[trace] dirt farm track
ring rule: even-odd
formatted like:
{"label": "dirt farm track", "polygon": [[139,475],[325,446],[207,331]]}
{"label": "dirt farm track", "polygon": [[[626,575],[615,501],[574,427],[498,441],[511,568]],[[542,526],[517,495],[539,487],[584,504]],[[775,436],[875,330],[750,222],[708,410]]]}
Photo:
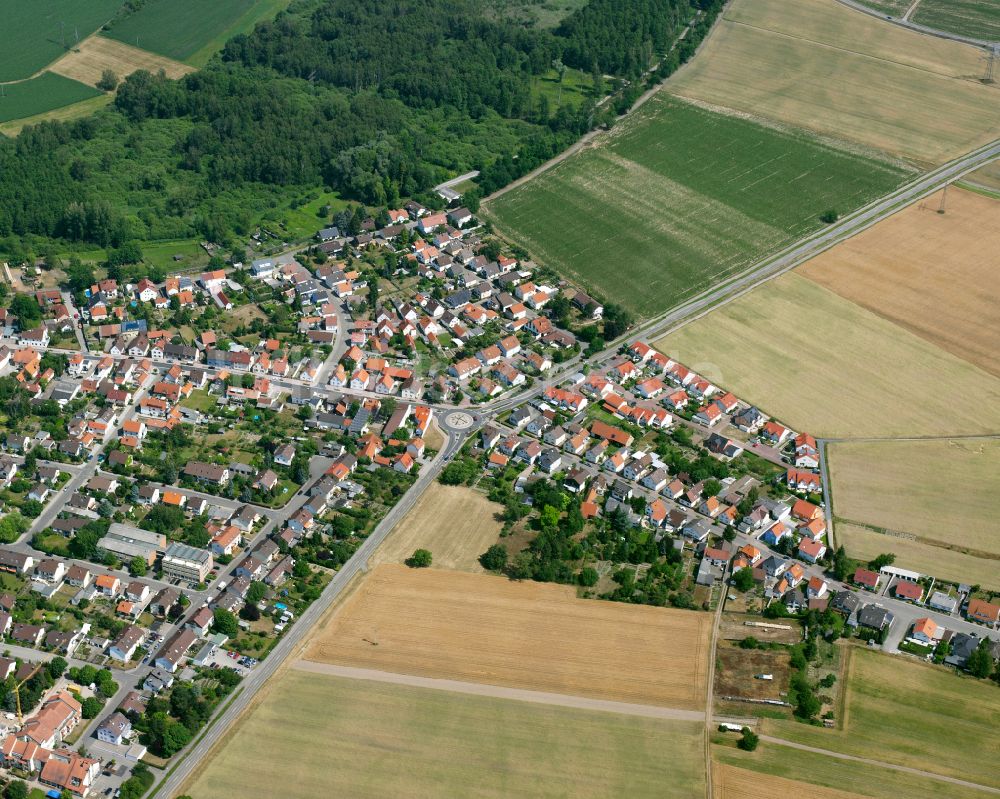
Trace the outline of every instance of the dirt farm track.
{"label": "dirt farm track", "polygon": [[347,603],[312,638],[303,656],[308,660],[389,671],[687,709],[702,709],[706,692],[706,655],[710,616],[696,612],[578,599],[572,587],[528,582],[514,582],[502,577],[385,565],[374,570]]}

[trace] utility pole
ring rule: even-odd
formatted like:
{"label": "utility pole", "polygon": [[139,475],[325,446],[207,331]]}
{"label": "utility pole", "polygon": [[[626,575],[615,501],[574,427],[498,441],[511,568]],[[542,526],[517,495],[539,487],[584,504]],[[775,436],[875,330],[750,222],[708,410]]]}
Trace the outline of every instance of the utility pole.
{"label": "utility pole", "polygon": [[997,58],[1000,53],[1000,44],[989,44],[985,49],[983,57],[986,63],[985,73],[982,82],[991,84],[995,82],[995,65]]}
{"label": "utility pole", "polygon": [[946,184],[942,193],[940,205],[937,212],[940,214],[945,214],[946,210],[946,204],[947,194],[948,188],[950,184]]}

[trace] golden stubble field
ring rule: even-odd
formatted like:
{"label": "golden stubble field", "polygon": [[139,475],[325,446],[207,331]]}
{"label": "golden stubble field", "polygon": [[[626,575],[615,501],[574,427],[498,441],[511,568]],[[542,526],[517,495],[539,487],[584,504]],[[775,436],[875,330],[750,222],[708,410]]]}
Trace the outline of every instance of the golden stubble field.
{"label": "golden stubble field", "polygon": [[[768,282],[656,342],[655,347],[795,428],[824,438],[983,434],[995,432],[1000,426],[1000,379],[794,272]],[[944,387],[955,402],[942,403]]]}
{"label": "golden stubble field", "polygon": [[[831,444],[827,449],[834,490],[833,506],[836,517],[915,535],[924,543],[959,547],[1000,556],[1000,532],[995,521],[1000,515],[1000,439],[964,439],[954,440],[867,442],[847,442]],[[1000,560],[995,565],[1000,572]]]}
{"label": "golden stubble field", "polygon": [[403,563],[418,547],[432,551],[434,567],[481,573],[482,569],[477,558],[498,540],[502,525],[494,516],[503,507],[489,500],[482,492],[463,486],[447,486],[435,481],[373,557],[372,563]]}
{"label": "golden stubble field", "polygon": [[703,51],[671,81],[671,90],[680,95],[760,115],[881,150],[925,165],[943,163],[1000,136],[1000,89],[979,82],[983,69],[977,48],[926,36],[894,26],[829,0],[734,0],[705,44]]}
{"label": "golden stubble field", "polygon": [[853,793],[745,769],[722,763],[714,762],[712,785],[714,799],[773,799],[778,796],[807,796],[811,799],[864,799],[863,794]]}
{"label": "golden stubble field", "polygon": [[577,598],[572,587],[532,582],[513,582],[503,577],[428,569],[413,570],[388,563],[375,569],[348,602],[309,640],[303,657],[309,660],[423,676],[445,678],[684,709],[703,709],[706,694],[707,652],[711,620],[710,614]]}
{"label": "golden stubble field", "polygon": [[[884,553],[895,553],[898,567],[912,570],[960,583],[977,584],[987,588],[1000,589],[1000,561],[967,554],[957,549],[950,549],[925,543],[917,539],[902,538],[874,531],[865,527],[841,521],[835,524],[836,543],[843,545],[850,557],[863,561],[871,560]],[[956,538],[960,537],[960,531],[956,531]]]}
{"label": "golden stubble field", "polygon": [[155,74],[162,69],[168,77],[175,79],[194,71],[193,67],[153,53],[96,34],[82,41],[78,46],[49,67],[50,71],[95,87],[105,70],[110,68],[121,81],[136,70],[143,69]]}
{"label": "golden stubble field", "polygon": [[[1000,377],[1000,281],[995,254],[1000,252],[1000,201],[952,187],[943,199],[941,192],[909,207],[814,258],[797,271],[804,276],[987,371]],[[939,213],[944,198],[945,214]]]}

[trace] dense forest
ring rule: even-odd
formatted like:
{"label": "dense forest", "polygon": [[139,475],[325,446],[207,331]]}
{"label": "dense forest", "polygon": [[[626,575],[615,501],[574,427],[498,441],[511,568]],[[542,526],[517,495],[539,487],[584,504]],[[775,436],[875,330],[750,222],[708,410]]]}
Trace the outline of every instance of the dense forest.
{"label": "dense forest", "polygon": [[[659,77],[669,73],[690,54],[722,4],[721,0],[593,0],[566,18],[556,30],[538,30],[486,17],[476,0],[304,0],[248,34],[234,37],[207,68],[177,81],[137,71],[120,84],[112,107],[94,116],[67,123],[46,123],[25,130],[16,140],[0,140],[0,247],[9,253],[50,238],[116,248],[126,241],[200,237],[226,244],[247,233],[267,212],[307,189],[325,186],[345,197],[373,205],[396,205],[403,197],[425,197],[435,183],[464,169],[483,169],[481,191],[486,194],[562,150],[589,128],[611,120],[642,90],[641,70],[660,64]],[[566,63],[593,73],[595,86],[588,101],[551,109],[544,98],[533,98],[532,79]],[[617,101],[596,107],[605,84],[604,72],[624,79]],[[703,12],[694,31],[666,58],[662,57],[698,8]]]}

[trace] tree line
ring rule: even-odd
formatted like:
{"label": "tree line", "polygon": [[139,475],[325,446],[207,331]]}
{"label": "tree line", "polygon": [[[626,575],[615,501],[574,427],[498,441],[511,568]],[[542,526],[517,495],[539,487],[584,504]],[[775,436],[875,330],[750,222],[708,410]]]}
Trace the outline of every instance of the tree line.
{"label": "tree line", "polygon": [[[553,109],[532,97],[532,81],[558,63],[590,70],[599,84],[603,73],[635,77],[655,62],[698,8],[715,9],[722,0],[591,0],[554,30],[535,30],[488,16],[476,0],[327,0],[296,5],[248,33],[234,37],[206,68],[176,81],[144,71],[135,72],[119,84],[113,106],[93,116],[69,122],[48,122],[27,128],[15,140],[0,140],[0,236],[7,251],[33,236],[118,249],[134,240],[201,237],[228,245],[281,204],[319,185],[369,205],[392,206],[409,197],[427,197],[435,183],[458,170],[481,169],[484,195],[560,152],[599,120],[594,97]],[[697,36],[689,34],[684,49],[693,51]],[[711,13],[698,22],[706,30]]]}

